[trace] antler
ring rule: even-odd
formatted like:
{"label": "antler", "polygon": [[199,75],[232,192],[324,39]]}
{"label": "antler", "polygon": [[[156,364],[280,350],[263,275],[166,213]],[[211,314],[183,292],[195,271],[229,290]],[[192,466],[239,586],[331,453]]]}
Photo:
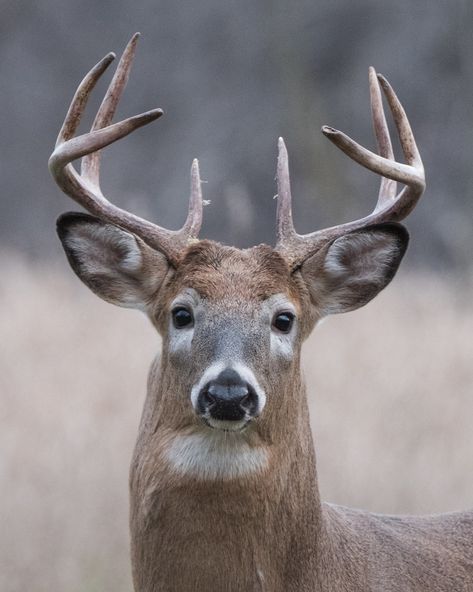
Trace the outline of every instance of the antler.
{"label": "antler", "polygon": [[[138,235],[149,245],[164,252],[174,265],[178,262],[182,252],[189,243],[196,239],[202,223],[202,197],[198,161],[193,161],[191,171],[191,189],[188,214],[184,227],[177,231],[168,230],[130,213],[112,204],[103,194],[100,188],[100,169],[101,149],[160,117],[164,112],[160,109],[155,109],[113,124],[111,122],[128,78],[140,33],[136,33],[125,48],[114,76],[108,88],[89,133],[74,137],[90,94],[99,79],[116,56],[112,52],[107,55],[86,75],[76,91],[57,139],[56,146],[49,160],[49,168],[59,187],[69,196],[91,213],[106,221],[117,225]],[[82,157],[81,174],[77,173],[70,162]]]}
{"label": "antler", "polygon": [[[293,268],[298,266],[305,258],[316,251],[325,243],[352,231],[371,225],[402,220],[413,210],[425,188],[425,180],[423,166],[408,119],[402,106],[392,88],[384,77],[376,73],[374,68],[369,68],[369,76],[371,107],[374,130],[378,145],[379,155],[372,152],[358,144],[342,132],[327,126],[322,127],[323,134],[351,158],[363,166],[382,176],[377,204],[372,213],[364,218],[304,235],[297,234],[292,221],[291,198],[287,151],[283,139],[279,139],[279,150],[277,170],[278,196],[277,218],[278,240],[276,248],[289,262]],[[383,108],[380,86],[384,92],[395,122],[401,145],[407,164],[402,164],[395,161],[390,137]],[[397,196],[397,181],[406,185]]]}

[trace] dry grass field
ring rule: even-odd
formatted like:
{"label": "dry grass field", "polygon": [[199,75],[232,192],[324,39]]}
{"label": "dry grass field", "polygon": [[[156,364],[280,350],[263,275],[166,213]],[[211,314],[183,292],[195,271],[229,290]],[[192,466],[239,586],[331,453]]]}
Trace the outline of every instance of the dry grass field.
{"label": "dry grass field", "polygon": [[[0,427],[0,591],[5,592],[131,592],[127,523],[127,471],[145,390],[147,369],[160,341],[141,314],[119,309],[98,300],[71,275],[64,262],[60,268],[32,264],[12,256],[1,259],[0,312]],[[452,510],[473,505],[473,284],[469,278],[461,285],[430,276],[420,277],[401,272],[392,285],[365,309],[324,322],[305,346],[305,370],[310,394],[313,430],[316,436],[320,485],[324,499],[377,511],[426,513]]]}

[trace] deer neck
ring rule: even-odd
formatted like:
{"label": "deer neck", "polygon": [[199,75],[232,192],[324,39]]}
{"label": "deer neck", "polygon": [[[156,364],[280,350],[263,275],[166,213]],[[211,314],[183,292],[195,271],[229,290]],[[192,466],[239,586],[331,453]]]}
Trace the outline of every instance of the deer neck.
{"label": "deer neck", "polygon": [[[234,590],[304,590],[303,574],[317,572],[317,562],[325,531],[317,483],[315,457],[304,386],[300,380],[295,380],[298,390],[292,399],[297,405],[296,423],[265,448],[266,457],[253,475],[249,472],[230,478],[204,478],[195,473],[185,474],[176,456],[176,442],[181,444],[181,452],[188,453],[187,445],[202,446],[201,437],[193,433],[178,436],[160,423],[157,386],[152,379],[131,471],[131,520],[133,564],[138,578],[145,578],[147,573],[157,573],[152,566],[159,565],[160,581],[165,582],[162,589],[173,590],[173,582],[178,576],[180,590],[223,589]],[[228,588],[228,580],[215,584],[216,572],[226,578],[231,577],[235,587]],[[219,558],[219,570],[208,569],[208,562],[214,556]],[[231,446],[235,444],[235,454],[241,454],[236,440],[228,449],[222,448],[224,454],[231,454]],[[150,584],[143,581],[136,590],[147,590]],[[218,434],[213,443],[218,452],[218,437],[225,438],[225,434]],[[158,581],[152,581],[153,590],[160,590]],[[250,439],[248,445],[257,448],[258,444]],[[296,583],[294,588],[286,586],[288,581]],[[196,588],[196,580],[203,582]]]}

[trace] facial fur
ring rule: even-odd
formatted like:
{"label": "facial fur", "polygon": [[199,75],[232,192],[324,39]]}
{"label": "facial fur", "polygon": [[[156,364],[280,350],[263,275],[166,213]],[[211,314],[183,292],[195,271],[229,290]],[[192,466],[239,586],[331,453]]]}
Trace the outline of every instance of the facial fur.
{"label": "facial fur", "polygon": [[[104,299],[122,306],[138,308],[147,314],[164,339],[160,365],[147,401],[144,416],[150,420],[152,433],[163,439],[175,450],[189,450],[185,441],[173,446],[169,438],[219,432],[232,436],[223,442],[211,436],[223,457],[229,458],[227,444],[233,441],[235,455],[248,467],[260,466],[245,446],[289,445],[300,420],[307,413],[300,373],[300,347],[320,317],[325,315],[352,310],[368,302],[392,279],[407,247],[407,232],[398,224],[387,224],[368,227],[327,243],[295,268],[276,250],[263,244],[245,251],[204,240],[189,246],[179,261],[172,263],[160,252],[122,229],[88,215],[69,213],[58,220],[58,232],[73,269],[90,288]],[[197,466],[211,451],[203,442],[198,456],[184,466]],[[156,449],[171,448],[157,445]]]}
{"label": "facial fur", "polygon": [[[298,273],[292,273],[285,261],[270,247],[263,245],[244,251],[207,241],[203,241],[189,249],[178,268],[169,274],[156,299],[148,308],[148,313],[163,337],[163,349],[161,361],[161,376],[165,385],[167,375],[173,376],[172,393],[167,386],[161,387],[160,423],[177,431],[221,430],[228,432],[239,432],[247,429],[270,433],[271,418],[289,413],[292,402],[281,396],[281,384],[287,381],[289,387],[293,381],[292,368],[297,368],[302,340],[307,336],[315,320],[308,293]],[[202,388],[226,369],[234,370],[253,390],[255,397],[254,414],[243,417],[240,421],[221,421],[214,419],[200,409],[197,400]],[[183,307],[191,313],[193,321],[190,326],[179,328],[173,325],[172,310]],[[293,314],[294,320],[290,332],[279,332],[273,325],[274,316],[282,312]]]}

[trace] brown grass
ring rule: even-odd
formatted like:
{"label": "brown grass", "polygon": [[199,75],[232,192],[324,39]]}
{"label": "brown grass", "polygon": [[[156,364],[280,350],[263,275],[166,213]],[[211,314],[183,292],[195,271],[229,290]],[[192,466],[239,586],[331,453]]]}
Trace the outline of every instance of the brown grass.
{"label": "brown grass", "polygon": [[[43,265],[29,265],[12,255],[1,262],[2,278],[0,297],[1,356],[0,361],[0,494],[1,498],[0,563],[0,589],[4,592],[60,592],[131,591],[127,523],[127,471],[144,395],[147,369],[160,341],[140,314],[117,309],[94,298],[63,265],[60,270]],[[326,321],[305,347],[305,364],[318,456],[320,482],[323,496],[331,501],[386,512],[439,512],[473,506],[473,345],[473,286],[458,286],[432,277],[413,277],[403,274],[379,298],[361,311]]]}

